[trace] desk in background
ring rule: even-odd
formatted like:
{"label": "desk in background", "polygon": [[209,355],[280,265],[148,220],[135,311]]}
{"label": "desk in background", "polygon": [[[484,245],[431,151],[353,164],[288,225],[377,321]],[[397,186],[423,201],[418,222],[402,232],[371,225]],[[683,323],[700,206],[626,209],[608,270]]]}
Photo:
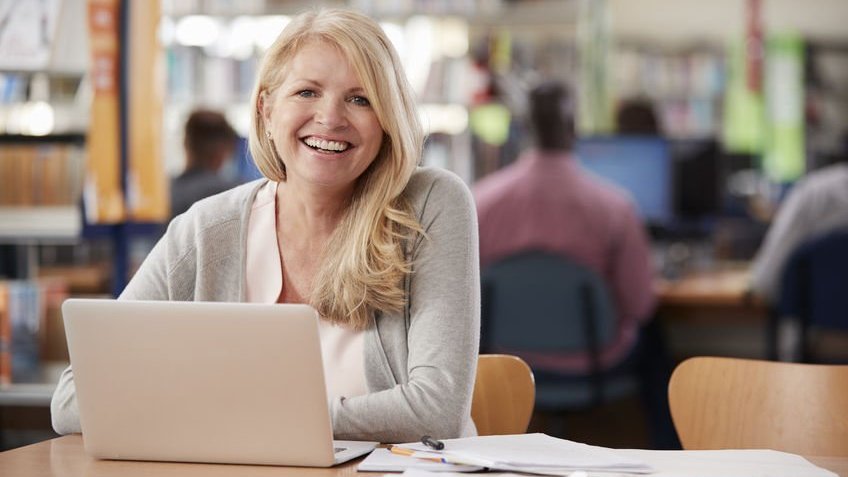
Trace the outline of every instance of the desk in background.
{"label": "desk in background", "polygon": [[750,278],[749,263],[729,263],[727,264],[718,264],[713,268],[688,272],[678,279],[671,280],[663,278],[654,283],[658,298],[659,312],[668,315],[668,318],[678,320],[696,318],[700,315],[710,314],[713,322],[716,319],[736,319],[740,317],[746,320],[762,321],[768,317],[768,307],[762,300],[748,294]]}
{"label": "desk in background", "polygon": [[761,359],[766,357],[769,310],[765,302],[748,294],[750,267],[748,262],[720,262],[707,269],[685,272],[677,280],[658,279],[654,286],[658,297],[657,316],[661,321],[666,332],[672,355],[678,360],[697,355],[717,355]]}
{"label": "desk in background", "polygon": [[[82,438],[78,435],[63,437],[0,453],[0,475],[20,477],[46,477],[50,476],[63,477],[111,477],[117,475],[125,477],[146,477],[152,475],[159,477],[183,477],[198,476],[209,477],[237,475],[244,477],[292,477],[296,476],[315,477],[337,477],[361,475],[379,475],[383,473],[358,473],[355,467],[362,458],[331,468],[315,468],[202,464],[114,461],[95,460],[84,453]],[[806,457],[814,464],[834,472],[843,477],[848,477],[848,457]]]}

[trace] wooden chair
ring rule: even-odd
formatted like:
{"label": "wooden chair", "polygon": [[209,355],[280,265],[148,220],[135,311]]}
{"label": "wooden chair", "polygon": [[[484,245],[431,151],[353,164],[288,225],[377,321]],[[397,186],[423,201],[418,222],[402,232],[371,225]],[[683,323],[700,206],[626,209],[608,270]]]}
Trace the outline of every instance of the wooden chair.
{"label": "wooden chair", "polygon": [[522,359],[511,355],[491,354],[479,355],[476,379],[473,394],[471,414],[479,435],[493,435],[518,434],[526,432],[533,410],[535,395],[535,389],[532,371]]}
{"label": "wooden chair", "polygon": [[806,455],[848,456],[848,365],[815,365],[727,358],[699,357],[684,361],[675,369],[669,384],[669,398],[672,417],[684,449],[765,448]]}

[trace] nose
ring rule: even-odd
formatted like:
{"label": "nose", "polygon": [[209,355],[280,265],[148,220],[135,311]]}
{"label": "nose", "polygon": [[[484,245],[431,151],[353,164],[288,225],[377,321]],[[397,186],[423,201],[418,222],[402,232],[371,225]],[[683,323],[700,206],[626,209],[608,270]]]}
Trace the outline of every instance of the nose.
{"label": "nose", "polygon": [[343,100],[327,96],[318,103],[315,114],[315,118],[316,122],[330,129],[337,129],[344,128],[347,124],[347,120],[345,104]]}

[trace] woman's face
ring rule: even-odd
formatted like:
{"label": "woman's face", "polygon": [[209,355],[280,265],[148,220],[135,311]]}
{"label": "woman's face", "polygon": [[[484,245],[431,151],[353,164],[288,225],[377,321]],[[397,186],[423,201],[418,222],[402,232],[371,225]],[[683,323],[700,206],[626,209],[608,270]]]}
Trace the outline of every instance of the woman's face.
{"label": "woman's face", "polygon": [[286,166],[287,182],[300,185],[313,185],[338,190],[351,189],[356,180],[374,160],[381,146],[383,131],[362,85],[353,68],[337,48],[325,42],[315,41],[306,44],[294,56],[288,64],[282,84],[263,100],[261,107],[266,129],[270,131],[278,152]]}

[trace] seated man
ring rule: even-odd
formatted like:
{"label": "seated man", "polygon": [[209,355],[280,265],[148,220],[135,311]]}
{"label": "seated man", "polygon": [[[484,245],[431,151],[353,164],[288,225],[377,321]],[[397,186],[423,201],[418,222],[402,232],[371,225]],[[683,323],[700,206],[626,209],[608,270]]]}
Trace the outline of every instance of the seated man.
{"label": "seated man", "polygon": [[[481,268],[520,252],[537,250],[565,256],[595,272],[608,286],[618,315],[616,334],[612,344],[600,350],[600,365],[605,369],[628,369],[638,374],[642,383],[643,400],[651,422],[652,444],[655,448],[679,448],[668,409],[666,390],[671,370],[657,326],[648,326],[653,315],[656,299],[653,289],[653,269],[647,233],[634,204],[625,191],[584,171],[572,156],[574,130],[568,92],[560,84],[548,83],[531,90],[529,104],[530,121],[536,147],[524,152],[515,163],[485,177],[473,189],[478,211]],[[563,375],[586,375],[589,365],[585,359],[577,356],[572,359],[557,359]]]}
{"label": "seated man", "polygon": [[[480,256],[482,268],[510,255],[526,250],[540,250],[564,255],[596,272],[608,285],[619,315],[618,333],[615,342],[601,352],[601,364],[606,367],[620,363],[632,349],[638,336],[639,326],[651,318],[656,303],[652,285],[653,271],[647,234],[632,202],[626,192],[583,171],[571,154],[574,137],[573,119],[568,109],[569,95],[561,85],[548,83],[535,88],[530,94],[530,119],[536,147],[527,151],[513,164],[480,180],[474,188],[480,231]],[[586,371],[577,362],[562,371]]]}

